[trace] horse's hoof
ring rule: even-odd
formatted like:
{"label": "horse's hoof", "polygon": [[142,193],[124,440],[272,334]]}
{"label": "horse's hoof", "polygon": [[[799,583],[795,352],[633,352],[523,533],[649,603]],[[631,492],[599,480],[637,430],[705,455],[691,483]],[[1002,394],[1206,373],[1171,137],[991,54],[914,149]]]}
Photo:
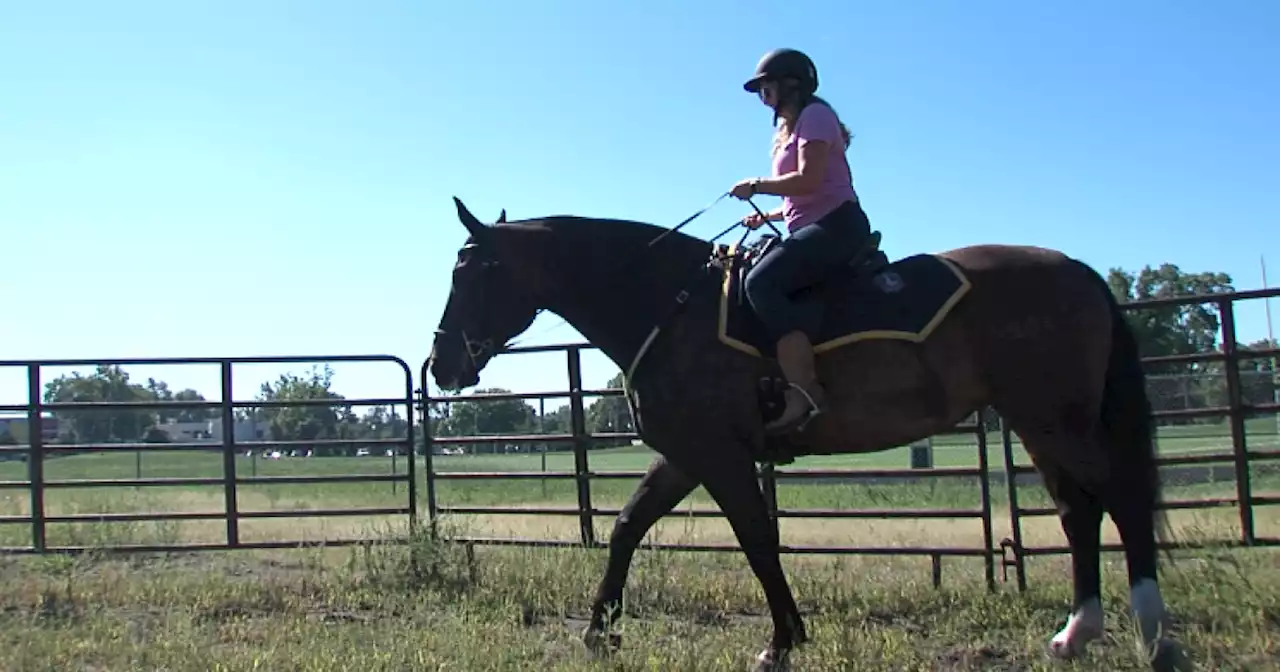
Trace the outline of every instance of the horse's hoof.
{"label": "horse's hoof", "polygon": [[1177,642],[1162,638],[1155,643],[1153,651],[1148,651],[1150,667],[1153,672],[1187,672],[1194,669],[1185,651]]}
{"label": "horse's hoof", "polygon": [[621,633],[607,633],[603,631],[587,627],[582,634],[582,640],[589,652],[595,655],[606,655],[617,651],[621,646]]}
{"label": "horse's hoof", "polygon": [[780,651],[771,647],[764,650],[756,656],[756,663],[754,667],[754,672],[785,672],[790,670],[789,657],[789,651],[784,650]]}
{"label": "horse's hoof", "polygon": [[1086,653],[1088,644],[1093,639],[1085,638],[1071,638],[1058,636],[1054,638],[1049,644],[1047,652],[1050,657],[1061,660],[1072,660],[1081,657]]}
{"label": "horse's hoof", "polygon": [[1048,647],[1049,656],[1062,660],[1074,659],[1085,654],[1089,643],[1100,638],[1103,634],[1101,612],[1100,608],[1096,608],[1094,603],[1069,616],[1067,623],[1051,640]]}

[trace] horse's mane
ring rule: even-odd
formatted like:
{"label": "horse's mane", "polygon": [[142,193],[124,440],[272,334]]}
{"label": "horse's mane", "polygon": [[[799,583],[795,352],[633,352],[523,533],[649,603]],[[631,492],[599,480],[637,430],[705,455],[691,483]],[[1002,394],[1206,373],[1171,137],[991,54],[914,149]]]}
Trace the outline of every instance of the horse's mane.
{"label": "horse's mane", "polygon": [[705,258],[710,242],[680,231],[670,232],[670,228],[640,221],[611,218],[597,218],[569,215],[553,215],[521,220],[514,220],[494,225],[497,229],[527,231],[531,233],[544,232],[572,246],[570,253],[577,257],[586,256],[612,258],[644,253],[650,243],[663,234],[668,234],[651,248],[656,252],[682,261],[685,254]]}

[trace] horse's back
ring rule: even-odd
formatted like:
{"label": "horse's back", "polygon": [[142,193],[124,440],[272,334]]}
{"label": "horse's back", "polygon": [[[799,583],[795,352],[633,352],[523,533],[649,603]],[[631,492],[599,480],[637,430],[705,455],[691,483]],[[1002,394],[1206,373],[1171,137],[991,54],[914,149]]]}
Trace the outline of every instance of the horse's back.
{"label": "horse's back", "polygon": [[1051,269],[1076,265],[1078,261],[1058,250],[1033,245],[977,244],[947,250],[935,254],[954,262],[967,271],[977,272],[996,270],[1010,270]]}

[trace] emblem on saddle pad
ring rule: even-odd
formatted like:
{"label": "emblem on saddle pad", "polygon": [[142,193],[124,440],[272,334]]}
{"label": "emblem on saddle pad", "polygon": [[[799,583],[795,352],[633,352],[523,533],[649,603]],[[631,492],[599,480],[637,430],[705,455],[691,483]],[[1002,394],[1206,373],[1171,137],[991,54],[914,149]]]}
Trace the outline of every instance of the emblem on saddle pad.
{"label": "emblem on saddle pad", "polygon": [[884,293],[895,293],[903,289],[904,284],[899,274],[892,271],[887,271],[876,274],[873,278],[873,283],[878,289]]}

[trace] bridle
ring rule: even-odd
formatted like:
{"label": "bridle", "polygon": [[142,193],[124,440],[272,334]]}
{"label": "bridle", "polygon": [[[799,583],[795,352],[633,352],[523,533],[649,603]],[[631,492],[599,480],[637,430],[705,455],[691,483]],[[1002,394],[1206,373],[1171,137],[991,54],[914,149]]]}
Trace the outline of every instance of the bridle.
{"label": "bridle", "polygon": [[[457,333],[473,369],[479,371],[481,359],[491,355],[495,349],[492,338],[477,339],[470,336],[465,329],[459,328]],[[478,260],[482,274],[499,264],[496,260],[482,258]],[[462,251],[471,250],[482,254],[483,250],[477,242],[471,242],[463,246]],[[438,327],[435,331],[435,336],[453,336],[450,331]],[[487,283],[487,275],[483,275],[481,281]],[[484,297],[482,292],[482,303]]]}
{"label": "bridle", "polygon": [[[622,384],[626,398],[639,429],[639,414],[629,386],[641,361],[665,326],[683,309],[691,295],[689,287],[718,262],[713,259],[697,267],[675,296],[673,305],[657,319],[624,373]],[[487,338],[482,340],[471,338],[464,329],[459,329],[458,334],[473,368],[478,371],[480,359],[496,354],[493,338]],[[704,214],[730,194],[726,192],[673,227],[658,235],[647,244],[644,252],[652,251],[658,243]],[[747,201],[763,221],[778,237],[782,237],[780,232],[753,201],[748,196]],[[718,240],[744,224],[740,219],[707,241],[714,247]],[[482,260],[481,271],[488,271],[499,264],[496,260]],[[624,270],[644,258],[645,254],[637,254],[624,264]],[[753,229],[748,228],[738,242],[739,250]],[[438,336],[449,336],[449,332],[438,327],[434,333]],[[468,243],[462,249],[481,249],[477,243]]]}
{"label": "bridle", "polygon": [[478,369],[479,365],[479,359],[493,348],[493,339],[489,338],[479,341],[468,336],[466,330],[460,330],[460,334],[465,348],[472,365]]}

